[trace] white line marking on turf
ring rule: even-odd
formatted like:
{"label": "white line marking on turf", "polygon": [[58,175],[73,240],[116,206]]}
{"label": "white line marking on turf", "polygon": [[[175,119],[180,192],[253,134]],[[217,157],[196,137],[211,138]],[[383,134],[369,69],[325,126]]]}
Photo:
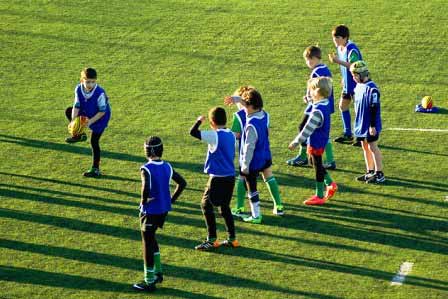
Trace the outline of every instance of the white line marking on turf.
{"label": "white line marking on turf", "polygon": [[397,274],[392,278],[391,285],[394,286],[398,286],[402,285],[405,280],[405,277],[411,272],[413,265],[413,263],[411,262],[403,262],[405,263],[401,264],[400,268]]}
{"label": "white line marking on turf", "polygon": [[413,131],[430,132],[448,132],[448,129],[432,129],[414,128],[386,128],[383,130],[396,131]]}

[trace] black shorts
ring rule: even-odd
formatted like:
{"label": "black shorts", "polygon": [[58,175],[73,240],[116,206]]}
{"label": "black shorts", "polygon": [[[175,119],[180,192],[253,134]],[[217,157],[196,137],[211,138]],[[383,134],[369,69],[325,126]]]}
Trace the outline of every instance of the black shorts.
{"label": "black shorts", "polygon": [[368,142],[369,143],[374,142],[379,140],[379,133],[377,133],[377,134],[373,136],[369,134],[368,133],[367,137],[356,137],[357,141],[364,141],[364,140]]}
{"label": "black shorts", "polygon": [[232,198],[235,181],[235,176],[228,176],[226,177],[210,177],[203,195],[202,201],[204,202],[208,201],[214,206],[216,207],[229,205]]}
{"label": "black shorts", "polygon": [[157,214],[145,215],[141,213],[140,214],[140,223],[141,231],[146,231],[148,227],[153,226],[156,228],[163,228],[164,223],[166,219],[168,212],[161,214]]}
{"label": "black shorts", "polygon": [[351,93],[352,94],[343,92],[341,94],[341,99],[347,100],[351,100],[350,101],[354,99],[354,95],[355,94]]}
{"label": "black shorts", "polygon": [[253,176],[258,177],[259,173],[272,166],[272,160],[270,159],[271,160],[267,160],[265,164],[259,170],[251,171],[250,170],[249,174],[245,174],[241,172],[241,166],[239,169],[239,174],[242,176]]}

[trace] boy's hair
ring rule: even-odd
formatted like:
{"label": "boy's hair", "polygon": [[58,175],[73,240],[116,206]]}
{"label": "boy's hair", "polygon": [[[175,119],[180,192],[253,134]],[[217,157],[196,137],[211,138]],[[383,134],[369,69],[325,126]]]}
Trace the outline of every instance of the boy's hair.
{"label": "boy's hair", "polygon": [[250,85],[246,85],[248,86],[242,86],[237,89],[234,93],[234,95],[242,96],[244,93],[252,89],[254,89],[256,88]]}
{"label": "boy's hair", "polygon": [[319,58],[317,59],[322,59],[322,55],[321,50],[318,46],[308,46],[305,50],[303,54],[304,58],[306,58],[310,59],[314,57]]}
{"label": "boy's hair", "polygon": [[211,109],[210,109],[208,114],[209,120],[213,121],[216,125],[221,126],[226,125],[227,119],[226,112],[224,108],[220,107],[215,107]]}
{"label": "boy's hair", "polygon": [[260,93],[255,89],[250,89],[242,94],[242,100],[244,101],[246,106],[248,106],[248,105],[252,106],[254,110],[262,109],[263,107],[263,101]]}
{"label": "boy's hair", "polygon": [[154,157],[162,157],[163,151],[163,144],[161,138],[160,138],[156,136],[150,136],[144,144],[146,156],[149,158]]}
{"label": "boy's hair", "polygon": [[345,25],[341,24],[333,28],[332,33],[333,36],[339,36],[343,38],[347,38],[348,39],[350,35],[349,30],[349,28]]}
{"label": "boy's hair", "polygon": [[318,89],[318,92],[322,97],[327,98],[330,96],[332,89],[332,79],[329,77],[317,77],[308,80],[308,89],[313,90]]}
{"label": "boy's hair", "polygon": [[91,68],[84,68],[81,72],[81,79],[97,79],[97,73],[95,69]]}

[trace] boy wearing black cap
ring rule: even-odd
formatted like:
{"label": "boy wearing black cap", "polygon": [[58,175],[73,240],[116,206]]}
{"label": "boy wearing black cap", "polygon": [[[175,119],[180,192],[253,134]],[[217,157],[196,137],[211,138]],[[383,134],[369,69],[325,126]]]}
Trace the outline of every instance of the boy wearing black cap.
{"label": "boy wearing black cap", "polygon": [[[171,204],[175,202],[187,185],[183,177],[173,170],[172,166],[168,162],[161,160],[163,152],[163,147],[162,140],[156,136],[151,136],[144,144],[145,152],[149,162],[140,167],[142,184],[140,208],[140,214],[141,232],[143,249],[144,271],[144,281],[134,284],[133,288],[140,291],[154,291],[156,288],[155,284],[163,281],[160,255],[159,248],[155,234],[158,227],[162,228],[168,213],[171,209]],[[176,189],[171,197],[169,182],[170,184],[171,179],[177,184]]]}

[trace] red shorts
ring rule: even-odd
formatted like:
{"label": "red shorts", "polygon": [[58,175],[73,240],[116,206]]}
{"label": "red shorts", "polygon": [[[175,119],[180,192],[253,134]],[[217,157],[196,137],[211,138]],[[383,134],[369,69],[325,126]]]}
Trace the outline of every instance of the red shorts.
{"label": "red shorts", "polygon": [[307,148],[307,153],[310,155],[318,156],[322,156],[324,152],[325,148],[313,148],[312,146],[308,145]]}

